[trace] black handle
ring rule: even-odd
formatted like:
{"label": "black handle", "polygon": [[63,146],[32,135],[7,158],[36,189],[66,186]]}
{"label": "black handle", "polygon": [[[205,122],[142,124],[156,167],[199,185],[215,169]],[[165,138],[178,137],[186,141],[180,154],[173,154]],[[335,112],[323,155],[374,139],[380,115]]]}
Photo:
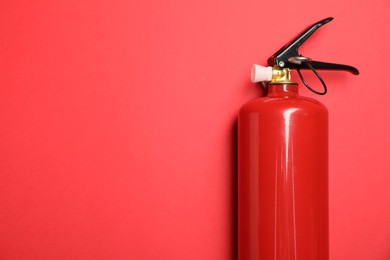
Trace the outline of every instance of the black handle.
{"label": "black handle", "polygon": [[276,65],[280,67],[287,67],[291,68],[287,65],[289,63],[288,60],[290,57],[294,57],[299,56],[298,49],[316,30],[327,23],[334,19],[330,17],[322,20],[310,26],[306,29],[300,34],[281,48],[274,54],[268,59],[268,65],[272,66]]}
{"label": "black handle", "polygon": [[282,68],[299,69],[311,69],[308,65],[309,62],[314,69],[325,70],[338,70],[347,71],[352,73],[357,76],[360,72],[354,67],[347,65],[315,61],[311,61],[309,58],[306,62],[290,62],[290,59],[296,57],[304,57],[298,53],[298,49],[317,29],[333,20],[333,17],[328,17],[310,26],[300,34],[292,40],[285,45],[274,54],[268,59],[268,66],[277,66]]}
{"label": "black handle", "polygon": [[[320,70],[338,70],[350,72],[355,75],[359,75],[359,70],[356,68],[352,66],[340,64],[331,63],[316,61],[309,61],[310,65],[315,69]],[[300,65],[300,69],[310,69],[308,65],[308,63],[303,63]]]}

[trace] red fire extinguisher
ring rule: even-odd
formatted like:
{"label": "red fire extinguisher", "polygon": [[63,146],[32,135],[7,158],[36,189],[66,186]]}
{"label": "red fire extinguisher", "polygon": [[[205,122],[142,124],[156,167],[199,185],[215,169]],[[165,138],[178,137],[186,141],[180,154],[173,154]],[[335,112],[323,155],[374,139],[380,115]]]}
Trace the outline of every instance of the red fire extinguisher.
{"label": "red fire extinguisher", "polygon": [[[299,54],[298,49],[318,28],[334,19],[329,17],[312,25],[269,58],[267,68],[255,64],[252,73],[252,82],[267,82],[268,96],[248,102],[240,109],[238,121],[239,154],[238,191],[238,260],[329,260],[328,223],[328,113],[326,107],[314,99],[303,97],[298,94],[298,84],[290,80],[290,71],[296,69],[304,85],[317,94],[324,95],[327,90],[325,83],[316,70],[346,70],[356,75],[360,72],[352,66],[314,61]],[[310,87],[304,79],[300,71],[305,69],[313,71],[320,81],[324,89],[320,92]]]}

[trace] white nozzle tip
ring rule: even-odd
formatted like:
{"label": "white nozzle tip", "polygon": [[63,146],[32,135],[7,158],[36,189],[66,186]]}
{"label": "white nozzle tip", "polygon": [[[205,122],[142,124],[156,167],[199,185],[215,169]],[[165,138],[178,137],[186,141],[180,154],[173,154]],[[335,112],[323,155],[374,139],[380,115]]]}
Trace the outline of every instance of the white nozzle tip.
{"label": "white nozzle tip", "polygon": [[254,64],[252,68],[251,75],[251,82],[255,83],[258,82],[267,81],[271,81],[272,79],[272,67],[266,67],[255,64]]}

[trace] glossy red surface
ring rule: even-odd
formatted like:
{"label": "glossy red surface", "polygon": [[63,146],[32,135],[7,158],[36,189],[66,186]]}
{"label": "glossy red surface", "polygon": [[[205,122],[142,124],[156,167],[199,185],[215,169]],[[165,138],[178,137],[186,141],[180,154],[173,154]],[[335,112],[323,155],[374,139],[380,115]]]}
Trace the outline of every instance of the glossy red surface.
{"label": "glossy red surface", "polygon": [[326,107],[314,99],[298,96],[298,85],[270,85],[267,97],[252,100],[240,109],[238,126],[239,152],[238,195],[239,199],[238,228],[239,260],[271,259],[284,260],[290,259],[311,260],[329,260],[328,225],[328,113]]}

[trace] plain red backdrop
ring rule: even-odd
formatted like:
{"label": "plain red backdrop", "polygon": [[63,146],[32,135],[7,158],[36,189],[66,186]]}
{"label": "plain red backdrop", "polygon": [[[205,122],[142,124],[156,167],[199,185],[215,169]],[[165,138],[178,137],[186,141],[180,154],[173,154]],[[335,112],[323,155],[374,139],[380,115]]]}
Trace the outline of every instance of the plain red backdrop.
{"label": "plain red backdrop", "polygon": [[[0,7],[0,259],[137,259],[146,260],[203,259],[212,260],[235,259],[236,249],[236,146],[235,121],[240,105],[263,94],[260,86],[249,83],[250,68],[253,63],[265,64],[267,57],[307,26],[330,15],[336,19],[320,29],[302,48],[302,53],[318,60],[345,63],[358,67],[362,73],[357,77],[342,72],[322,73],[329,86],[329,95],[316,98],[328,106],[330,113],[330,239],[332,260],[390,260],[390,210],[389,101],[390,89],[387,82],[387,63],[390,59],[389,44],[390,2],[386,0],[359,1],[353,0],[310,1],[306,0],[267,1],[251,0],[241,1],[201,0],[197,1],[59,0],[2,0]],[[315,96],[302,88],[302,95]]]}

